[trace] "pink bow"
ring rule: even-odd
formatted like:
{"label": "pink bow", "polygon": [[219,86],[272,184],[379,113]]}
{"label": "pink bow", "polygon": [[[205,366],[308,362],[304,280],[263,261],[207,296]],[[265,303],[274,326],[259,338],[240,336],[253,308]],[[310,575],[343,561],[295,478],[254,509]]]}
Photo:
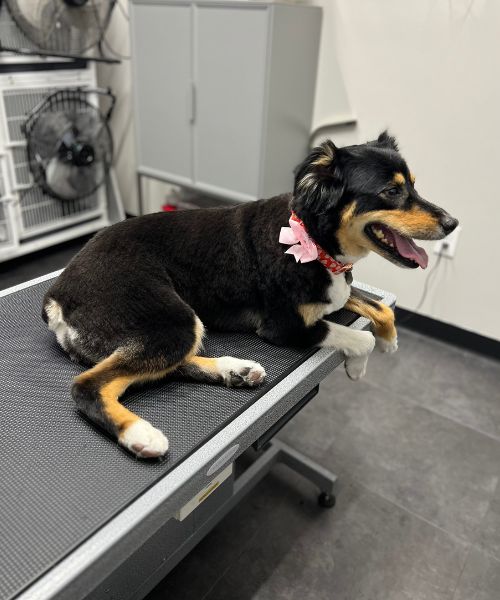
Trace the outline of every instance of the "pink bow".
{"label": "pink bow", "polygon": [[284,252],[287,254],[292,254],[297,262],[307,263],[317,259],[318,255],[318,250],[316,245],[306,232],[303,224],[298,222],[291,217],[289,220],[290,227],[282,227],[280,233],[279,242],[291,246]]}

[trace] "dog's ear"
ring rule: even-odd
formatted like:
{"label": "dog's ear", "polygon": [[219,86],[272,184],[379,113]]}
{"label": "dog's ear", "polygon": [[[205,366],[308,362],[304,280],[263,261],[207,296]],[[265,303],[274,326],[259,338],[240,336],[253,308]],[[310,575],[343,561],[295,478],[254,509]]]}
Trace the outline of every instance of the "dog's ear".
{"label": "dog's ear", "polygon": [[398,145],[395,137],[390,135],[386,129],[378,136],[376,144],[385,148],[393,150],[397,152],[399,151]]}
{"label": "dog's ear", "polygon": [[314,148],[309,155],[294,171],[295,179],[294,192],[292,202],[292,208],[299,216],[304,212],[313,212],[317,214],[324,214],[336,206],[344,191],[344,184],[342,179],[338,156],[340,150],[328,139],[319,146]]}

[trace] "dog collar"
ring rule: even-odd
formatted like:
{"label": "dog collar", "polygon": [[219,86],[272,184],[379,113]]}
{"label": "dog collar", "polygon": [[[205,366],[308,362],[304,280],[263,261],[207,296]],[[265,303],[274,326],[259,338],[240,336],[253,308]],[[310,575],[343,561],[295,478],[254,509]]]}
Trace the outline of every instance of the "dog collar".
{"label": "dog collar", "polygon": [[336,260],[319,246],[309,235],[303,221],[292,211],[289,221],[290,227],[282,227],[280,233],[279,242],[290,246],[284,253],[294,255],[296,262],[306,263],[317,260],[334,275],[337,275],[346,272],[350,272],[354,265],[350,263],[343,263]]}

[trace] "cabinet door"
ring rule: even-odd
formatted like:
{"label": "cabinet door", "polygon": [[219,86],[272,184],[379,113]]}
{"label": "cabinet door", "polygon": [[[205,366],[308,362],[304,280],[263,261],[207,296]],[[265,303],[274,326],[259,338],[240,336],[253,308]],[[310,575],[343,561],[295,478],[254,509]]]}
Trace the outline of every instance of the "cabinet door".
{"label": "cabinet door", "polygon": [[138,162],[139,167],[153,174],[165,175],[179,182],[192,181],[192,158],[191,129],[192,75],[191,71],[192,57],[191,6],[150,4],[133,4],[133,39],[135,107]]}
{"label": "cabinet door", "polygon": [[238,7],[208,6],[198,5],[195,14],[196,48],[195,52],[196,112],[194,148],[195,164],[195,178],[200,187],[209,190],[236,192],[235,196],[242,199],[254,197],[258,194],[259,184],[266,67],[268,12],[267,7]]}

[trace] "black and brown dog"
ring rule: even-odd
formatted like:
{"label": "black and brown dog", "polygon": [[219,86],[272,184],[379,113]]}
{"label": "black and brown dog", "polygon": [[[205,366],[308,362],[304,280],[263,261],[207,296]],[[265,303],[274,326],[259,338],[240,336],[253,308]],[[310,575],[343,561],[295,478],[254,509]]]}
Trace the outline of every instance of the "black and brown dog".
{"label": "black and brown dog", "polygon": [[[43,316],[59,342],[72,358],[93,367],[76,378],[71,392],[79,410],[118,439],[119,443],[140,457],[156,457],[165,454],[169,445],[163,433],[124,407],[118,400],[130,384],[158,379],[176,370],[196,380],[218,382],[229,386],[257,385],[266,377],[263,367],[250,360],[229,357],[209,358],[199,355],[205,328],[236,331],[252,331],[273,344],[335,347],[345,352],[347,373],[355,380],[364,374],[369,354],[377,343],[382,351],[394,351],[398,345],[393,312],[388,307],[351,295],[349,272],[333,273],[317,260],[297,262],[279,242],[281,228],[289,223],[291,210],[317,246],[336,260],[336,266],[357,261],[372,250],[401,267],[427,267],[427,255],[411,239],[442,239],[456,227],[458,222],[442,209],[422,199],[414,188],[414,179],[393,138],[384,132],[373,142],[338,149],[330,140],[313,150],[296,171],[294,193],[232,207],[148,215],[118,223],[97,234],[71,262],[45,296]],[[372,320],[373,332],[353,330],[327,321],[322,317],[344,306]]]}

